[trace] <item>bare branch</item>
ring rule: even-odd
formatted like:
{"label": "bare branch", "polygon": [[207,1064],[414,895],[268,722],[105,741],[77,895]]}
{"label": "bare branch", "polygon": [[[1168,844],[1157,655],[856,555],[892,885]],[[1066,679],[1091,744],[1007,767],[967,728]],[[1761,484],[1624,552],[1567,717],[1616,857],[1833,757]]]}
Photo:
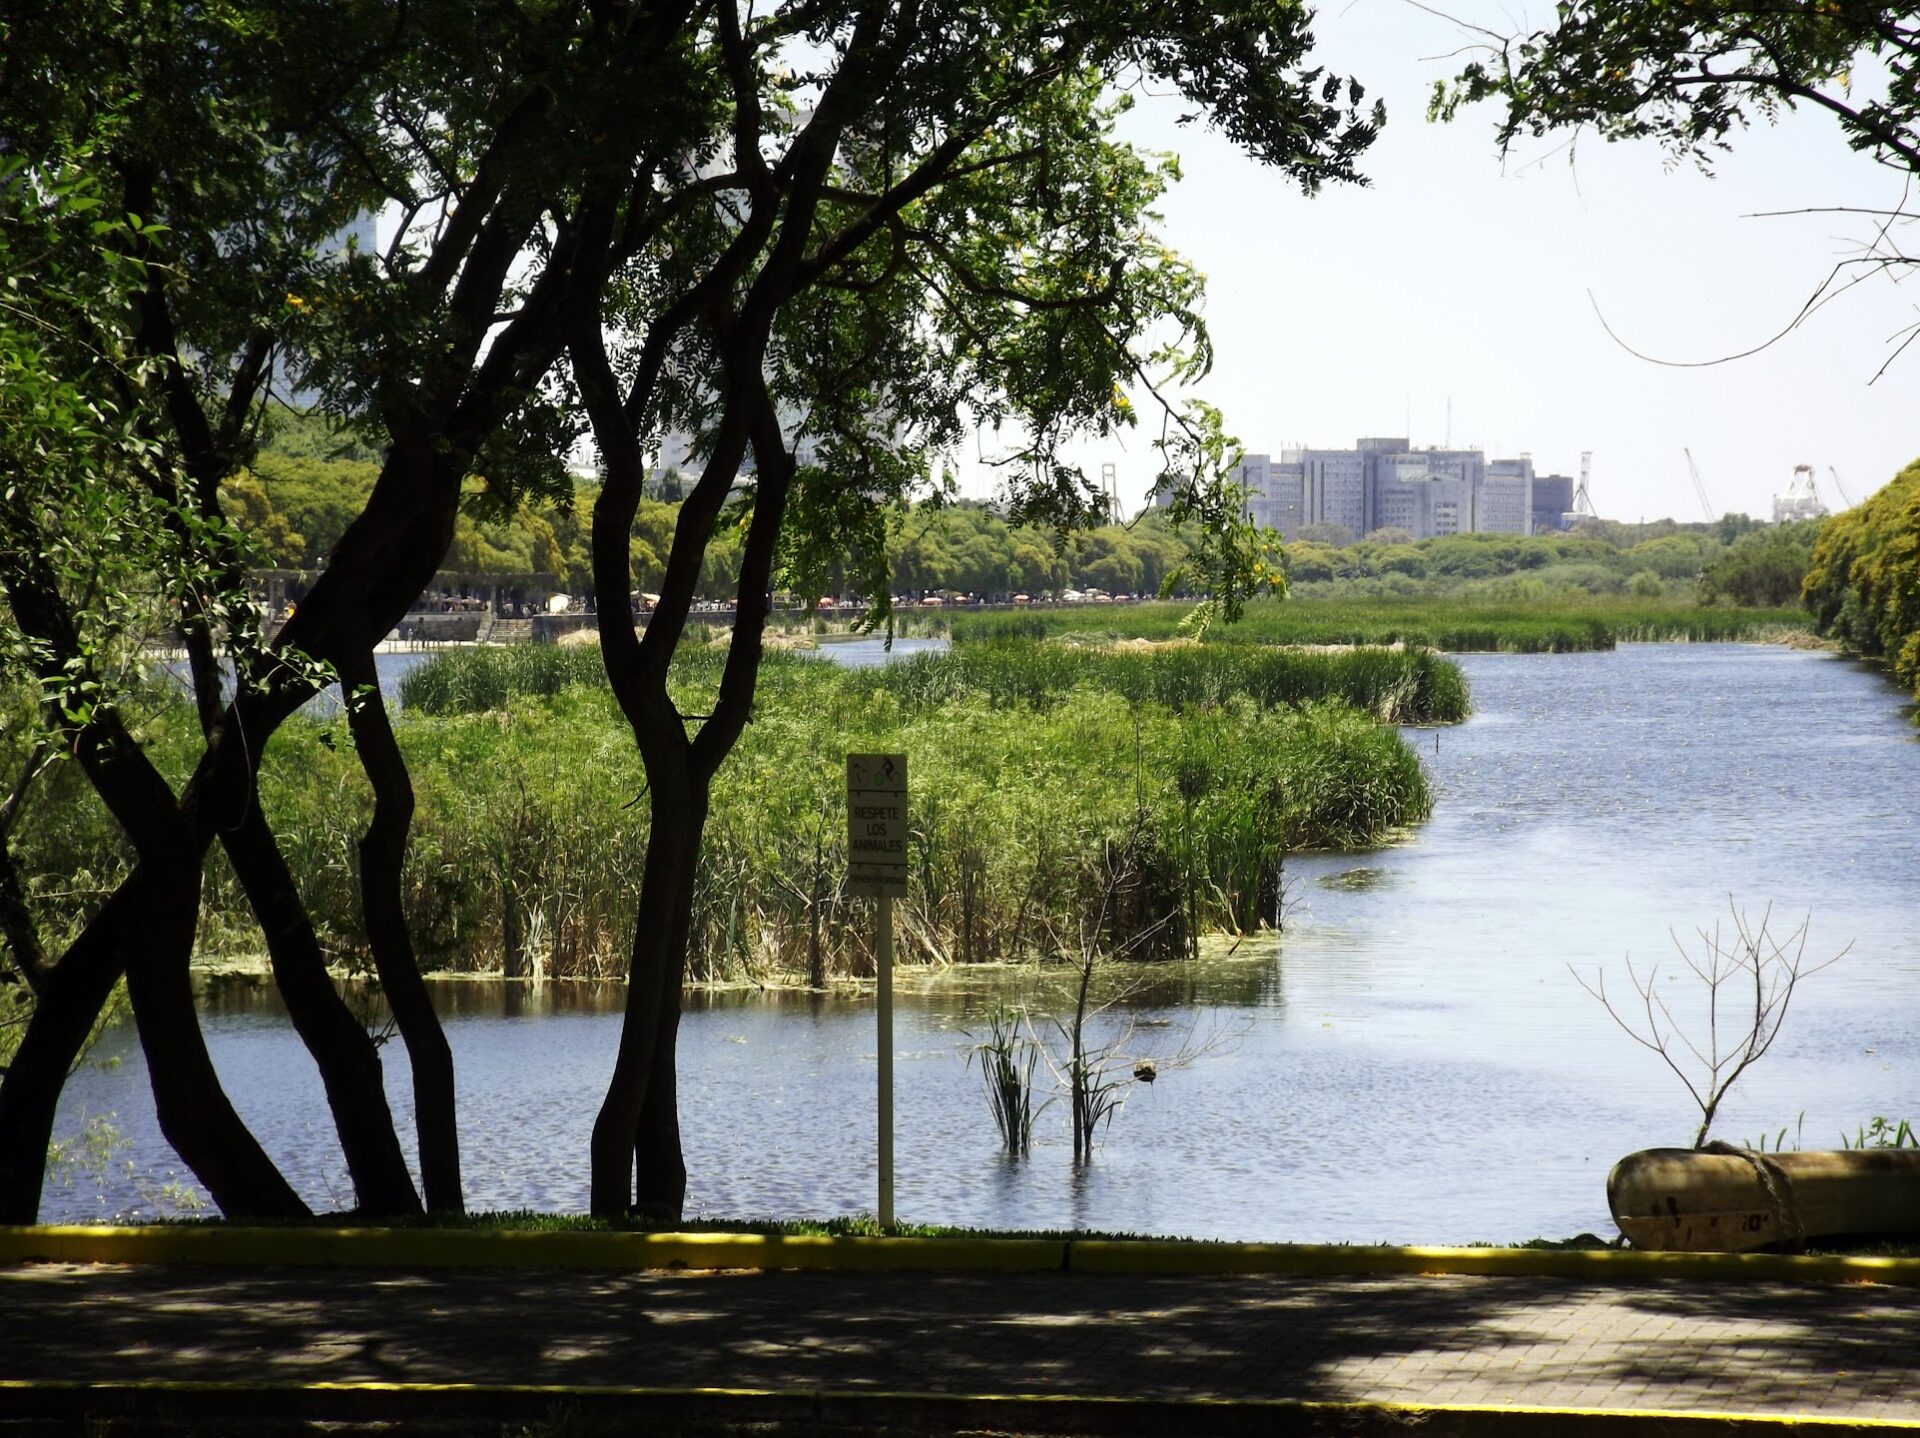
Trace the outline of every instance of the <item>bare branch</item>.
{"label": "bare branch", "polygon": [[[1772,933],[1770,904],[1755,924],[1729,899],[1733,936],[1724,940],[1720,928],[1695,930],[1702,952],[1696,957],[1675,933],[1672,940],[1685,965],[1704,990],[1705,1033],[1697,1040],[1677,1018],[1658,986],[1658,966],[1641,976],[1627,959],[1627,972],[1645,1018],[1634,1021],[1621,1013],[1606,992],[1604,971],[1597,972],[1592,982],[1570,968],[1582,989],[1599,1001],[1613,1022],[1638,1044],[1656,1053],[1681,1081],[1702,1117],[1692,1147],[1703,1148],[1722,1101],[1735,1082],[1768,1052],[1782,1028],[1795,991],[1803,980],[1839,961],[1852,945],[1813,965],[1806,962],[1810,917],[1782,938]],[[1742,993],[1750,983],[1752,995],[1739,1006],[1742,1027],[1729,1043],[1722,1027],[1721,991],[1737,983]]]}

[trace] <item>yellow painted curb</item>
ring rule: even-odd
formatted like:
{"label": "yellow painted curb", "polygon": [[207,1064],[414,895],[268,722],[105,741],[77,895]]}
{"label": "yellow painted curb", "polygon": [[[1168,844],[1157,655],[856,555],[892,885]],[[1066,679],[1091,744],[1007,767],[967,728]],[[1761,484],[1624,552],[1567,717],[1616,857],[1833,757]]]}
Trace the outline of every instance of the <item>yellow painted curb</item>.
{"label": "yellow painted curb", "polygon": [[1465,1248],[1209,1243],[1143,1240],[782,1236],[712,1233],[531,1232],[371,1228],[268,1228],[167,1225],[142,1227],[0,1226],[0,1264],[35,1262],[412,1267],[623,1269],[1039,1272],[1150,1276],[1261,1274],[1321,1277],[1406,1274],[1560,1278],[1597,1284],[1665,1280],[1880,1284],[1920,1288],[1920,1258]]}
{"label": "yellow painted curb", "polygon": [[668,1269],[826,1269],[842,1271],[1057,1271],[1064,1267],[1067,1243],[1056,1240],[940,1238],[851,1238],[710,1233],[529,1232],[374,1228],[265,1228],[169,1225],[140,1227],[0,1226],[0,1263],[35,1262],[411,1267]]}
{"label": "yellow painted curb", "polygon": [[946,1393],[876,1390],[779,1390],[736,1388],[351,1381],[299,1383],[135,1379],[105,1382],[0,1379],[0,1414],[53,1407],[96,1409],[118,1404],[149,1411],[156,1400],[192,1401],[201,1417],[207,1400],[295,1403],[336,1412],[344,1402],[362,1416],[398,1405],[451,1404],[480,1399],[498,1416],[514,1405],[582,1404],[601,1408],[647,1404],[734,1412],[733,1419],[768,1419],[777,1410],[857,1416],[864,1420],[915,1413],[965,1413],[976,1422],[1024,1420],[1047,1432],[1063,1421],[1080,1433],[1090,1417],[1098,1431],[1163,1431],[1170,1417],[1182,1431],[1218,1431],[1222,1426],[1259,1434],[1350,1433],[1369,1420],[1398,1430],[1416,1426],[1430,1434],[1550,1434],[1560,1438],[1591,1432],[1724,1433],[1791,1429],[1806,1433],[1920,1432],[1920,1421],[1806,1414],[1505,1404],[1404,1403],[1387,1401],[1031,1393]]}
{"label": "yellow painted curb", "polygon": [[1067,1265],[1074,1272],[1124,1274],[1290,1274],[1308,1276],[1416,1274],[1561,1278],[1599,1282],[1634,1282],[1666,1279],[1819,1283],[1871,1283],[1920,1287],[1920,1259],[1826,1255],[1682,1253],[1608,1249],[1589,1250],[1384,1246],[1180,1243],[1165,1240],[1072,1240]]}

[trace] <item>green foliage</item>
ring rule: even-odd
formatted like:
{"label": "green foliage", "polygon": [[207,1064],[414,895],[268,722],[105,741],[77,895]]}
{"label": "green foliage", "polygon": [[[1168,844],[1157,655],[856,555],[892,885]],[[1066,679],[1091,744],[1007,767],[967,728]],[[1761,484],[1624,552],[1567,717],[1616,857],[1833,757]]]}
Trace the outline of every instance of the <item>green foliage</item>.
{"label": "green foliage", "polygon": [[[1662,521],[1638,525],[1584,520],[1577,530],[1525,536],[1488,533],[1458,534],[1410,542],[1401,532],[1378,531],[1357,542],[1332,545],[1303,538],[1287,543],[1284,560],[1296,594],[1301,598],[1454,597],[1466,600],[1543,601],[1562,596],[1632,594],[1639,599],[1692,597],[1695,580],[1724,554],[1735,530]],[[1768,601],[1776,605],[1792,602],[1790,595]]]}
{"label": "green foliage", "polygon": [[1034,1113],[1033,1076],[1039,1055],[1039,1045],[1027,1034],[1025,1013],[998,1002],[987,1012],[985,1034],[968,1049],[968,1065],[978,1060],[991,1114],[1008,1156],[1019,1157],[1030,1152]]}
{"label": "green foliage", "polygon": [[[1493,97],[1507,107],[1498,132],[1502,143],[1564,127],[1594,127],[1609,139],[1652,138],[1674,154],[1708,166],[1733,133],[1757,117],[1772,122],[1782,108],[1809,103],[1837,122],[1849,147],[1909,173],[1920,168],[1915,119],[1920,112],[1912,7],[1841,0],[1783,6],[1767,3],[1670,3],[1666,0],[1571,0],[1559,7],[1555,28],[1506,39],[1489,58],[1470,63],[1456,80],[1435,86],[1434,113],[1450,118],[1463,103]],[[1851,77],[1877,60],[1887,65],[1887,86],[1854,88]]]}
{"label": "green foliage", "polygon": [[[277,435],[271,448],[261,450],[248,471],[241,471],[222,486],[222,500],[254,542],[256,562],[272,568],[321,567],[346,529],[365,506],[379,472],[377,464],[351,458],[335,458],[281,451]],[[536,499],[522,505],[503,506],[476,483],[456,521],[455,533],[442,567],[460,573],[551,574],[574,592],[592,587],[583,517],[591,507],[594,488],[581,482],[584,493],[571,492],[555,500]],[[636,562],[656,575],[659,563],[648,543],[661,544],[661,506],[648,504],[636,524]]]}
{"label": "green foliage", "polygon": [[[1307,11],[1260,0],[1195,15],[1160,6],[901,13],[882,47],[844,17],[807,20],[804,79],[794,78],[796,16],[774,11],[745,22],[720,77],[768,97],[747,109],[773,164],[755,214],[781,217],[788,190],[811,253],[795,273],[784,232],[724,221],[703,203],[625,260],[605,307],[610,347],[671,346],[656,388],[628,398],[624,425],[610,403],[596,408],[597,437],[610,462],[663,428],[692,433],[696,457],[732,454],[751,402],[737,391],[750,373],[782,414],[805,417],[798,433],[754,436],[754,464],[731,516],[741,526],[773,515],[774,587],[814,595],[852,590],[872,598],[882,621],[895,588],[1025,591],[1060,587],[1061,565],[1024,534],[989,585],[977,547],[924,543],[910,521],[898,581],[887,566],[892,516],[909,498],[952,496],[936,460],[979,429],[989,433],[1008,524],[1060,535],[1110,520],[1101,490],[1070,456],[1069,441],[1136,426],[1135,396],[1198,380],[1211,364],[1199,272],[1163,243],[1158,203],[1178,171],[1173,159],[1126,144],[1116,126],[1139,82],[1157,79],[1180,91],[1238,144],[1311,190],[1330,180],[1350,181],[1383,116],[1358,87],[1306,64]],[[1155,447],[1178,512],[1193,519],[1184,577],[1232,610],[1246,590],[1275,586],[1225,481],[1233,450],[1211,411],[1157,406]],[[655,330],[664,301],[710,275],[758,268],[760,277],[742,320],[777,313],[763,352],[733,321]],[[1085,561],[1104,589],[1165,583],[1166,561],[1115,545]],[[788,92],[831,85],[857,96],[865,71],[887,101],[795,107]],[[735,577],[713,554],[730,526],[711,527],[700,506],[701,531],[681,538],[708,558],[703,587]],[[614,368],[575,353],[587,390],[617,390]],[[832,186],[812,194],[815,150],[832,161]],[[775,504],[762,508],[759,475],[776,474]],[[792,482],[773,446],[792,450]]]}
{"label": "green foliage", "polygon": [[509,646],[449,652],[411,670],[401,681],[400,696],[405,710],[431,716],[483,713],[506,708],[510,698],[528,696],[549,697],[574,686],[596,687],[604,683],[604,667],[597,647],[522,644]]}
{"label": "green foliage", "polygon": [[[195,553],[188,516],[173,500],[178,480],[161,450],[146,433],[142,409],[153,374],[131,347],[132,300],[146,280],[147,266],[127,251],[147,230],[136,221],[103,218],[98,187],[79,167],[31,171],[15,165],[0,170],[0,502],[0,584],[10,605],[0,635],[0,680],[38,693],[44,718],[57,729],[79,728],[115,699],[137,663],[134,651],[161,623],[165,600],[206,586],[204,556]],[[32,619],[14,609],[28,589],[39,596]]]}
{"label": "green foliage", "polygon": [[1843,1148],[1862,1150],[1872,1148],[1920,1148],[1920,1138],[1906,1118],[1894,1121],[1884,1116],[1875,1116],[1866,1124],[1858,1127],[1851,1138],[1843,1132],[1841,1138]]}
{"label": "green foliage", "polygon": [[1699,577],[1700,598],[1707,603],[1723,602],[1750,607],[1777,607],[1790,605],[1799,598],[1825,520],[1808,520],[1752,531],[1736,539]]}
{"label": "green foliage", "polygon": [[1915,462],[1860,506],[1828,519],[1821,529],[1804,582],[1803,599],[1820,633],[1838,639],[1849,651],[1886,664],[1900,681],[1920,693],[1920,462]]}
{"label": "green foliage", "polygon": [[[343,459],[297,457],[268,450],[257,455],[250,475],[229,482],[229,491],[251,479],[265,497],[266,510],[255,518],[253,533],[266,543],[262,563],[285,568],[323,564],[351,522],[365,506],[379,472],[375,463]],[[273,542],[281,534],[289,541]]]}
{"label": "green foliage", "polygon": [[358,431],[320,410],[306,410],[277,406],[267,412],[261,437],[264,450],[285,459],[326,462],[338,461],[378,467],[380,452]]}

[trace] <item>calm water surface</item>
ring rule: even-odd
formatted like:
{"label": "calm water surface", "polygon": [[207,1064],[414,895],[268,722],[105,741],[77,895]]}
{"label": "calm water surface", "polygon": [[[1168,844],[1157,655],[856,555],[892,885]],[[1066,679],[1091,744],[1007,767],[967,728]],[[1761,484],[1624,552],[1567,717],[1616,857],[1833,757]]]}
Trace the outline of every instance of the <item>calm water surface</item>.
{"label": "calm water surface", "polygon": [[867,668],[929,652],[945,652],[950,646],[946,638],[894,636],[891,640],[879,635],[864,635],[841,638],[822,638],[816,651],[795,651],[804,654],[811,652],[850,668]]}
{"label": "calm water surface", "polygon": [[[1735,1090],[1718,1131],[1737,1140],[1801,1125],[1807,1146],[1826,1146],[1874,1114],[1920,1117],[1920,954],[1913,884],[1920,867],[1920,745],[1901,695],[1877,674],[1825,655],[1751,645],[1646,646],[1575,656],[1465,656],[1476,714],[1459,728],[1410,732],[1439,793],[1434,818],[1404,844],[1366,855],[1296,857],[1287,867],[1292,904],[1286,932],[1168,971],[1108,1012],[1106,1033],[1130,1026],[1129,1052],[1163,1059],[1159,1082],[1133,1089],[1090,1168],[1073,1172],[1060,1108],[1043,1113],[1030,1159],[999,1157],[966,1037],[996,994],[1045,1005],[1057,990],[1006,973],[904,986],[898,1019],[898,1212],[911,1220],[1003,1226],[1067,1226],[1266,1239],[1447,1242],[1611,1232],[1602,1189],[1607,1166],[1632,1148],[1691,1139],[1690,1105],[1676,1079],[1619,1032],[1567,971],[1606,969],[1610,991],[1625,991],[1624,958],[1674,969],[1670,933],[1726,921],[1729,901],[1787,931],[1811,914],[1808,956],[1848,955],[1802,988],[1777,1048]],[[872,1007],[860,998],[783,995],[697,999],[681,1028],[691,1211],[731,1216],[848,1214],[872,1208]],[[565,985],[526,995],[484,982],[439,987],[459,1065],[468,1200],[476,1207],[585,1208],[587,1134],[612,1063],[618,994]],[[230,986],[210,997],[205,1026],[229,1092],[262,1140],[316,1205],[351,1201],[315,1075],[268,993]],[[137,1044],[117,1031],[68,1089],[61,1130],[108,1113],[130,1140],[104,1185],[83,1176],[49,1192],[49,1219],[132,1209],[176,1166],[155,1131]],[[386,1051],[396,1111],[407,1112],[404,1054]]]}

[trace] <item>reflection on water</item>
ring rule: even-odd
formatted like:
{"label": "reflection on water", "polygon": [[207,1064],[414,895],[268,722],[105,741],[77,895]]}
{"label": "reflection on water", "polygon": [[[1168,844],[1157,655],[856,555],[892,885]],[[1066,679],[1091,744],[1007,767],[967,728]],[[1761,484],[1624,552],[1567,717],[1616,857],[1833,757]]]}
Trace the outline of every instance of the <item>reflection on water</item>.
{"label": "reflection on water", "polygon": [[841,638],[822,638],[816,651],[796,651],[803,654],[810,653],[830,659],[844,667],[853,668],[869,668],[924,653],[943,653],[951,646],[946,638],[894,636],[890,642],[883,634]]}
{"label": "reflection on water", "polygon": [[[1806,1142],[1825,1145],[1873,1115],[1920,1116],[1920,957],[1910,886],[1920,863],[1920,748],[1901,697],[1877,674],[1828,656],[1768,647],[1632,646],[1607,655],[1465,657],[1478,712],[1433,749],[1428,732],[1415,737],[1439,794],[1433,819],[1404,844],[1369,855],[1298,855],[1287,864],[1292,906],[1285,936],[1211,945],[1204,960],[1118,975],[1091,1026],[1096,1039],[1163,1062],[1158,1083],[1134,1087],[1090,1168],[1073,1172],[1061,1106],[1043,1112],[1029,1160],[1001,1156],[967,1048],[996,1000],[1028,1005],[1038,1037],[1060,1045],[1046,1016],[1070,1005],[1070,972],[1002,969],[899,982],[897,1035],[899,1213],[914,1220],[1016,1227],[1066,1226],[1291,1240],[1466,1241],[1609,1231],[1602,1184],[1610,1162],[1633,1148],[1688,1139],[1690,1108],[1675,1079],[1615,1029],[1569,974],[1642,962],[1739,901],[1812,922],[1811,954],[1855,948],[1801,992],[1776,1049],[1735,1090],[1719,1132],[1737,1140],[1804,1119]],[[874,1029],[869,996],[786,992],[694,995],[680,1033],[692,1211],[731,1216],[853,1213],[872,1208]],[[469,1199],[477,1207],[583,1208],[587,1134],[611,1068],[624,992],[615,985],[448,982],[434,986],[458,1060]],[[318,1204],[345,1204],[350,1194],[315,1076],[264,985],[223,984],[206,996],[208,1039],[235,1103],[302,1191]],[[117,1030],[68,1090],[60,1131],[77,1129],[83,1112],[115,1114],[142,1171],[176,1167],[155,1132],[137,1045]],[[99,1199],[85,1183],[49,1196],[49,1219],[112,1211],[139,1201],[118,1178]],[[405,1055],[389,1045],[385,1068],[398,1113],[408,1112]]]}
{"label": "reflection on water", "polygon": [[[451,650],[420,649],[377,652],[374,657],[377,681],[384,701],[390,706],[398,707],[400,686],[406,675],[438,653]],[[326,687],[303,706],[306,713],[324,717],[344,712],[339,686],[335,684]],[[185,659],[163,661],[158,669],[179,687],[183,694],[190,692],[192,683],[190,667]],[[230,698],[233,689],[234,671],[230,662],[223,661],[223,692]]]}

